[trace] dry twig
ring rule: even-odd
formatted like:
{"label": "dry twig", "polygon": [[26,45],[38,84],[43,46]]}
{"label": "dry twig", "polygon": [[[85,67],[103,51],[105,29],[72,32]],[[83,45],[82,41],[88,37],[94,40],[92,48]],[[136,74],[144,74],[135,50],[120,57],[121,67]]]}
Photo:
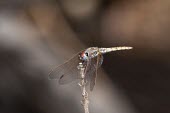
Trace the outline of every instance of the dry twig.
{"label": "dry twig", "polygon": [[78,69],[80,70],[81,82],[80,80],[79,86],[81,87],[82,95],[83,98],[81,102],[82,106],[84,107],[85,113],[89,113],[89,109],[88,104],[89,106],[88,94],[86,90],[86,82],[84,76],[85,78],[85,72],[84,74],[85,70],[84,72],[85,68],[82,63],[79,63]]}

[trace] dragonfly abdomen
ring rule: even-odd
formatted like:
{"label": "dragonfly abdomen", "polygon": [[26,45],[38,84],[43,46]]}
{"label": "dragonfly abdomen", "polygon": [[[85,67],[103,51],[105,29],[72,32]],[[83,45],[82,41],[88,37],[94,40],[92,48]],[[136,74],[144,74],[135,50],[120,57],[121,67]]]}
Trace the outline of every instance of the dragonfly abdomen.
{"label": "dragonfly abdomen", "polygon": [[120,47],[116,47],[106,48],[99,48],[99,52],[103,54],[114,51],[124,50],[128,50],[133,48],[132,47],[124,46]]}

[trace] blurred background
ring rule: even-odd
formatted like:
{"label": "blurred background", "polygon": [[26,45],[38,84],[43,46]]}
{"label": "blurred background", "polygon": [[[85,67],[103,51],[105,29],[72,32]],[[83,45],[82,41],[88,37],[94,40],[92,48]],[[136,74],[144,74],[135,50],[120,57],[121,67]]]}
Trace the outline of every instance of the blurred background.
{"label": "blurred background", "polygon": [[59,65],[81,50],[91,46],[98,47],[127,46],[131,46],[135,49],[128,51],[118,51],[104,55],[104,62],[98,73],[97,84],[93,92],[90,92],[90,113],[170,113],[170,64],[170,38],[169,40],[170,32],[170,16],[169,12],[170,8],[170,0],[81,0],[1,0],[0,3],[0,113],[77,113],[75,112],[84,113],[83,108],[80,103],[81,97],[81,91],[76,82],[66,85],[59,85],[57,81],[48,79],[48,74],[52,67]]}

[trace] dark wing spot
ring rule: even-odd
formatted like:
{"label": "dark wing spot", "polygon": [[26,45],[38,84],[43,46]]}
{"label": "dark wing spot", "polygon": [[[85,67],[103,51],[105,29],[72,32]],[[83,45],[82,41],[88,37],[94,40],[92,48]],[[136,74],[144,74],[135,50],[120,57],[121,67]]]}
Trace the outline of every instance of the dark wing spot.
{"label": "dark wing spot", "polygon": [[63,75],[59,78],[61,79],[65,76]]}

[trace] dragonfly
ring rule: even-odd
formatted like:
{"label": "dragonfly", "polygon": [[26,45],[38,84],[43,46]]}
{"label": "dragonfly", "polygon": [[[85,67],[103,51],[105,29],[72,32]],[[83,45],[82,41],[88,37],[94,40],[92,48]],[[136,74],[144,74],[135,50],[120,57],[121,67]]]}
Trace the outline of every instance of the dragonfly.
{"label": "dragonfly", "polygon": [[71,58],[64,63],[56,67],[50,71],[49,75],[49,79],[59,79],[59,84],[64,85],[62,84],[66,84],[78,79],[81,79],[80,70],[76,67],[80,64],[78,63],[82,63],[85,69],[84,68],[84,73],[85,77],[84,78],[86,82],[90,84],[90,91],[92,91],[96,83],[97,73],[98,68],[101,67],[101,66],[103,62],[103,54],[105,54],[114,51],[125,50],[129,50],[133,48],[134,47],[123,46],[121,47],[112,47],[108,48],[90,47],[88,48],[79,52],[76,54]]}

